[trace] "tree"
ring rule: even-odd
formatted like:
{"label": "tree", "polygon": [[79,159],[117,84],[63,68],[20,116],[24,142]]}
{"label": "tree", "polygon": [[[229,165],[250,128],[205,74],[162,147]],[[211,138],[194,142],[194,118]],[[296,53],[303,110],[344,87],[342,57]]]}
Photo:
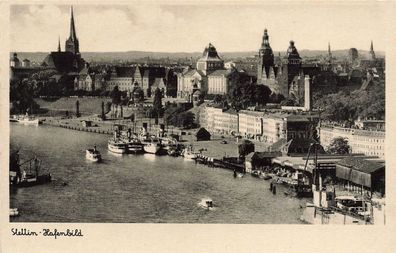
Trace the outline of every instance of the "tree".
{"label": "tree", "polygon": [[248,154],[252,152],[254,152],[255,148],[254,143],[248,140],[244,140],[239,146],[238,144],[238,149],[239,155],[240,157],[244,157]]}
{"label": "tree", "polygon": [[223,97],[221,95],[217,94],[216,94],[213,99],[213,102],[217,104],[221,104],[223,101]]}
{"label": "tree", "polygon": [[255,85],[255,90],[254,99],[256,103],[256,104],[263,105],[267,104],[270,100],[271,90],[270,88],[264,85]]}
{"label": "tree", "polygon": [[192,128],[194,126],[195,116],[192,112],[188,111],[182,113],[177,116],[178,122],[178,126],[181,127],[188,129]]}
{"label": "tree", "polygon": [[33,89],[31,85],[31,84],[32,83],[25,80],[23,81],[11,81],[10,84],[10,102],[12,103],[11,112],[14,113],[24,113],[28,110],[32,113],[33,113],[39,109],[39,105],[34,101],[33,96]]}
{"label": "tree", "polygon": [[76,103],[76,117],[80,117],[79,106],[79,100],[77,100]]}
{"label": "tree", "polygon": [[113,104],[117,105],[121,103],[121,95],[122,95],[120,91],[119,90],[118,86],[115,86],[111,92],[110,95]]}
{"label": "tree", "polygon": [[286,98],[288,99],[283,100],[280,104],[282,106],[293,106],[297,105],[296,101],[291,97]]}
{"label": "tree", "polygon": [[167,123],[165,124],[177,126],[178,124],[177,115],[183,112],[183,108],[175,106],[171,104],[169,104],[166,108],[164,112],[164,121]]}
{"label": "tree", "polygon": [[327,151],[332,154],[341,154],[339,155],[349,154],[351,148],[348,143],[348,141],[346,138],[340,137],[336,137],[338,138],[334,138],[330,144]]}
{"label": "tree", "polygon": [[104,109],[105,105],[104,101],[102,101],[101,106],[101,119],[104,120],[106,119],[105,112],[105,107]]}
{"label": "tree", "polygon": [[162,93],[161,91],[158,87],[155,89],[153,103],[153,108],[155,112],[154,113],[158,116],[162,115],[162,108],[163,110],[162,101]]}

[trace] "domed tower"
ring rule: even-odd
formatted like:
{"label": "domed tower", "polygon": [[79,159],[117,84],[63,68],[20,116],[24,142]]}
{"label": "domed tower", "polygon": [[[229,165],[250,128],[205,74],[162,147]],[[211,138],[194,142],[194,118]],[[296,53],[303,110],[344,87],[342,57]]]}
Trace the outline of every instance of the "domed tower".
{"label": "domed tower", "polygon": [[201,58],[197,61],[197,64],[196,69],[202,71],[207,76],[208,72],[224,68],[224,62],[219,56],[215,47],[210,43],[209,43],[208,47],[206,47]]}
{"label": "domed tower", "polygon": [[259,83],[263,83],[262,79],[264,75],[267,77],[269,72],[270,67],[274,67],[274,55],[269,43],[269,38],[268,33],[266,28],[264,32],[260,49],[259,48],[258,61],[258,73],[257,71],[258,77],[258,81]]}
{"label": "domed tower", "polygon": [[301,65],[301,57],[300,57],[298,52],[297,49],[294,44],[295,43],[292,39],[292,41],[290,41],[289,47],[287,51],[287,56],[286,54],[288,64],[295,65]]}

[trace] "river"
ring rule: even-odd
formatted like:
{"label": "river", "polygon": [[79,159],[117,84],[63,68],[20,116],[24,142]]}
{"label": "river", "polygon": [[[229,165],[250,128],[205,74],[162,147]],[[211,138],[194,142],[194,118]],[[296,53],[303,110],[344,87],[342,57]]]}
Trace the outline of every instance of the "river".
{"label": "river", "polygon": [[[301,215],[306,201],[284,196],[279,190],[276,196],[269,191],[269,182],[246,175],[242,178],[234,178],[232,171],[216,168],[212,168],[179,158],[147,154],[141,155],[115,155],[107,151],[107,140],[108,136],[47,126],[25,126],[10,122],[10,140],[12,149],[19,149],[22,161],[37,155],[43,162],[42,167],[50,171],[54,180],[49,184],[10,190],[10,206],[19,208],[20,216],[10,219],[16,222],[83,222],[142,223],[223,223],[284,224],[301,223],[298,219]],[[95,145],[102,152],[103,163],[93,163],[85,160],[85,149]],[[216,208],[210,211],[197,206],[201,199],[207,197],[212,198]]]}

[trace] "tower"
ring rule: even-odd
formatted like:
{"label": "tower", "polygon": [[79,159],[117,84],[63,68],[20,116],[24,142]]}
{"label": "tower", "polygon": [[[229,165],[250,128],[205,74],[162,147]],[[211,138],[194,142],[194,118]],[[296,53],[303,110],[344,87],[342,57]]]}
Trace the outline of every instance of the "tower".
{"label": "tower", "polygon": [[306,75],[304,79],[304,108],[308,111],[312,110],[311,109],[312,101],[311,84],[311,81],[309,75]]}
{"label": "tower", "polygon": [[258,80],[259,83],[263,83],[263,78],[268,77],[269,72],[270,68],[274,66],[274,55],[269,43],[269,38],[267,29],[264,29],[264,34],[262,39],[261,48],[260,46],[258,57],[259,57],[258,62],[258,70],[257,74]]}
{"label": "tower", "polygon": [[328,62],[331,66],[332,62],[332,54],[330,45],[330,41],[328,44]]}
{"label": "tower", "polygon": [[375,53],[373,49],[373,41],[371,41],[370,49],[369,54],[369,60],[375,61],[376,59]]}
{"label": "tower", "polygon": [[286,57],[287,63],[288,84],[289,85],[293,79],[294,77],[300,74],[301,64],[301,58],[294,44],[294,41],[290,41],[289,48],[288,48]]}
{"label": "tower", "polygon": [[61,52],[60,37],[59,36],[58,41],[58,52]]}
{"label": "tower", "polygon": [[215,70],[222,69],[224,68],[224,62],[219,56],[215,47],[210,43],[209,44],[206,48],[205,48],[201,58],[197,61],[196,68],[196,69],[201,71],[206,75]]}
{"label": "tower", "polygon": [[79,42],[77,38],[74,21],[73,8],[72,6],[71,8],[71,12],[70,29],[70,33],[69,37],[66,41],[65,46],[65,51],[67,52],[71,52],[74,54],[79,54]]}

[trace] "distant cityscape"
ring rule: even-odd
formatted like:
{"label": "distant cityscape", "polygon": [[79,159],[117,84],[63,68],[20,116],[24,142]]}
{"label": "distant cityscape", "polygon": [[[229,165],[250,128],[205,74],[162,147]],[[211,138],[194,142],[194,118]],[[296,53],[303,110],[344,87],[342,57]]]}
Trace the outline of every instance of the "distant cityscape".
{"label": "distant cityscape", "polygon": [[[273,52],[271,45],[271,31],[264,28],[256,52],[226,53],[217,52],[216,46],[210,42],[195,50],[203,53],[151,53],[147,52],[91,53],[80,52],[79,40],[72,7],[70,16],[70,34],[63,47],[61,40],[53,41],[56,50],[47,54],[12,52],[10,60],[10,114],[17,118],[21,115],[32,115],[45,125],[114,136],[115,144],[124,134],[130,143],[133,134],[151,136],[160,139],[161,147],[171,156],[192,156],[196,164],[223,167],[233,170],[235,178],[248,173],[261,179],[271,178],[271,193],[278,183],[294,187],[293,193],[311,196],[313,204],[305,208],[302,215],[304,222],[313,223],[373,224],[384,223],[385,196],[385,55],[375,51],[375,40],[367,39],[367,49],[359,50],[355,48],[333,51],[330,42],[323,46],[328,50],[298,52],[299,41],[284,41],[285,52]],[[171,138],[189,141],[172,151],[163,140]],[[193,146],[201,148],[199,152],[192,152]],[[344,201],[340,196],[351,201]]]}

